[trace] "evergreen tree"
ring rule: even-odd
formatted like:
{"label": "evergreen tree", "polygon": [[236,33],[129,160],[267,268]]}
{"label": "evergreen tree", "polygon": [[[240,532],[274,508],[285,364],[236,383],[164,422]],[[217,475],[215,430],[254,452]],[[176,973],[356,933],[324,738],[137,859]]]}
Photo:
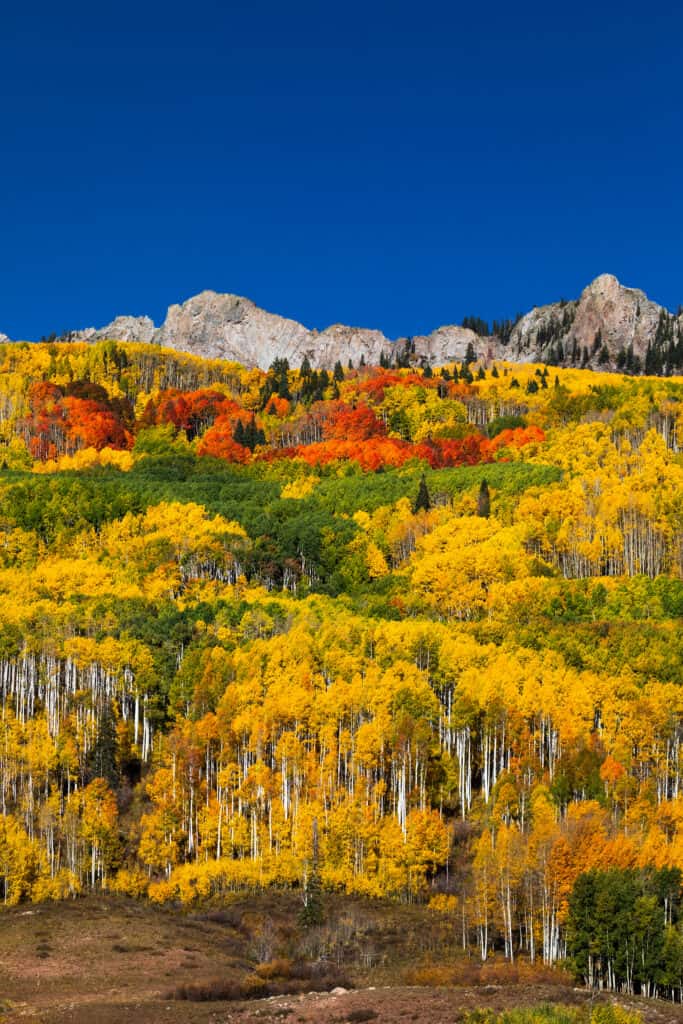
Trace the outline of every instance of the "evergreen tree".
{"label": "evergreen tree", "polygon": [[117,738],[115,717],[110,705],[106,705],[100,718],[96,741],[88,756],[88,770],[91,778],[104,778],[112,788],[117,788],[119,781],[119,774],[117,764]]}
{"label": "evergreen tree", "polygon": [[482,479],[477,500],[477,516],[489,518],[490,514],[490,493],[486,479]]}
{"label": "evergreen tree", "polygon": [[578,359],[579,351],[579,347],[575,336],[572,340],[572,344],[571,361],[572,365],[575,365]]}
{"label": "evergreen tree", "polygon": [[420,480],[418,491],[413,507],[413,513],[416,513],[420,511],[428,511],[431,507],[431,501],[426,482],[425,474],[423,473]]}
{"label": "evergreen tree", "polygon": [[486,337],[490,335],[488,322],[480,317],[473,317],[467,316],[463,318],[462,325],[463,327],[472,331],[481,337]]}
{"label": "evergreen tree", "polygon": [[303,892],[303,905],[300,917],[300,922],[303,927],[315,927],[323,923],[324,913],[322,897],[322,882],[319,869],[318,844],[318,832],[317,819],[313,819],[312,828],[312,853],[309,873],[304,877]]}
{"label": "evergreen tree", "polygon": [[335,363],[333,371],[333,380],[339,383],[344,380],[344,372],[340,361],[338,359]]}

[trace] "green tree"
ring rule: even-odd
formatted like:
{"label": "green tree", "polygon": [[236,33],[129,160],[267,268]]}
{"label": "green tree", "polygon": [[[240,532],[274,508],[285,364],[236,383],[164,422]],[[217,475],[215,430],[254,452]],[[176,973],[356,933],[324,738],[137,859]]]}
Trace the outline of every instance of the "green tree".
{"label": "green tree", "polygon": [[423,473],[420,479],[417,495],[413,507],[413,513],[416,513],[420,511],[428,511],[431,507],[431,501],[424,473]]}
{"label": "green tree", "polygon": [[477,501],[477,516],[489,518],[491,509],[490,506],[490,494],[488,485],[486,479],[482,479],[479,490]]}

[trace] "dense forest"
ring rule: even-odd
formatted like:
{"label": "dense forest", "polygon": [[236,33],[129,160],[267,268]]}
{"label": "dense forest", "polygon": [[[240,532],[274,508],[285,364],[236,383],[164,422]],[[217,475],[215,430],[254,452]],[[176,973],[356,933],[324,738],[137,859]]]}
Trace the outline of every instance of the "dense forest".
{"label": "dense forest", "polygon": [[[683,842],[683,381],[471,361],[438,369],[335,367],[333,374],[276,362],[267,373],[148,346],[107,342],[0,345],[0,800],[0,897],[9,904],[103,889],[158,901],[200,901],[258,887],[281,886],[428,902],[436,914],[449,914],[465,948],[484,959],[494,950],[551,964],[568,957],[590,984],[679,998],[683,984],[683,942],[679,918]],[[640,946],[619,947],[627,913]]]}

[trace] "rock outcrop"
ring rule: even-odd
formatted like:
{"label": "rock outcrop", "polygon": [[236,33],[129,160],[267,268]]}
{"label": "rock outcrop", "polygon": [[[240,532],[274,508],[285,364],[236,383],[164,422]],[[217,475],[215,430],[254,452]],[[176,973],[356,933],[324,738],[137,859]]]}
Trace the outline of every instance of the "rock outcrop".
{"label": "rock outcrop", "polygon": [[494,358],[499,354],[496,339],[483,339],[467,328],[456,326],[441,327],[428,336],[390,340],[381,331],[334,324],[322,331],[310,330],[296,321],[266,312],[248,299],[234,295],[205,291],[178,305],[172,305],[162,326],[157,329],[148,317],[119,317],[103,328],[88,328],[68,335],[73,340],[95,341],[105,339],[150,342],[208,358],[226,359],[251,367],[268,368],[276,358],[286,358],[293,367],[299,366],[306,356],[313,367],[331,369],[338,360],[346,368],[350,359],[356,367],[363,360],[367,365],[379,364],[382,355],[392,361],[399,353],[415,364],[428,363],[435,365],[464,358],[470,344],[481,358]]}
{"label": "rock outcrop", "polygon": [[638,290],[622,286],[614,276],[605,273],[589,284],[578,299],[536,307],[498,335],[483,336],[466,327],[444,326],[425,336],[390,340],[380,331],[334,324],[322,331],[310,330],[298,322],[264,311],[244,297],[205,291],[169,309],[163,325],[157,329],[149,317],[118,316],[111,324],[99,329],[91,328],[70,334],[69,338],[93,341],[103,339],[149,342],[210,358],[228,359],[250,367],[267,368],[276,358],[285,358],[296,368],[306,356],[313,367],[331,369],[338,360],[342,366],[379,363],[382,355],[392,361],[399,357],[413,365],[430,364],[435,366],[464,359],[469,351],[486,363],[499,359],[522,362],[532,361],[636,372],[683,372],[683,315],[673,315]]}
{"label": "rock outcrop", "polygon": [[181,304],[169,307],[166,320],[155,334],[154,341],[161,345],[197,354],[207,358],[218,358],[237,361],[245,365],[267,367],[276,358],[287,358],[294,366],[311,334],[300,323],[264,311],[249,300],[238,296],[205,291]]}
{"label": "rock outcrop", "polygon": [[[604,273],[587,286],[579,299],[568,303],[557,303],[536,308],[521,318],[512,331],[509,343],[504,350],[506,358],[520,362],[545,360],[555,363],[601,366],[608,369],[615,369],[627,360],[639,361],[643,369],[649,352],[666,347],[662,343],[672,337],[675,344],[683,335],[683,317],[671,315],[662,307],[648,299],[642,291],[622,286],[614,276]],[[660,354],[666,364],[666,353]]]}
{"label": "rock outcrop", "polygon": [[111,323],[101,329],[89,328],[74,332],[70,332],[68,336],[70,340],[84,340],[88,341],[113,340],[128,342],[139,342],[152,343],[157,330],[152,319],[146,316],[134,317],[125,315],[116,317]]}

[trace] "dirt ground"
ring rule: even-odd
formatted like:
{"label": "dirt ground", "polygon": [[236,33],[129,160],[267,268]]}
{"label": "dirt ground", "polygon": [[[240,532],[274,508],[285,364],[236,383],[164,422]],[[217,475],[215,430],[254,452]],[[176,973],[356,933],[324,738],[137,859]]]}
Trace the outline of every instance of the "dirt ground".
{"label": "dirt ground", "polygon": [[[291,905],[255,900],[228,908],[228,912],[192,913],[123,900],[92,898],[65,903],[13,908],[0,913],[0,1023],[27,1021],[55,1024],[222,1024],[229,1022],[316,1024],[374,1021],[378,1023],[455,1024],[470,1010],[481,1008],[501,1009],[545,1003],[579,1004],[591,999],[588,993],[573,988],[561,976],[556,983],[531,984],[527,981],[430,988],[404,984],[418,957],[439,963],[439,951],[427,935],[418,910],[347,907],[333,921],[333,932],[346,934],[343,950],[337,954],[346,960],[347,986],[329,993],[312,992],[247,1001],[196,1002],[172,998],[185,986],[244,979],[285,948],[301,954],[301,945],[329,944],[330,936],[325,931],[315,936],[299,934]],[[666,1003],[632,1000],[650,1024],[683,1024],[683,1009]]]}

